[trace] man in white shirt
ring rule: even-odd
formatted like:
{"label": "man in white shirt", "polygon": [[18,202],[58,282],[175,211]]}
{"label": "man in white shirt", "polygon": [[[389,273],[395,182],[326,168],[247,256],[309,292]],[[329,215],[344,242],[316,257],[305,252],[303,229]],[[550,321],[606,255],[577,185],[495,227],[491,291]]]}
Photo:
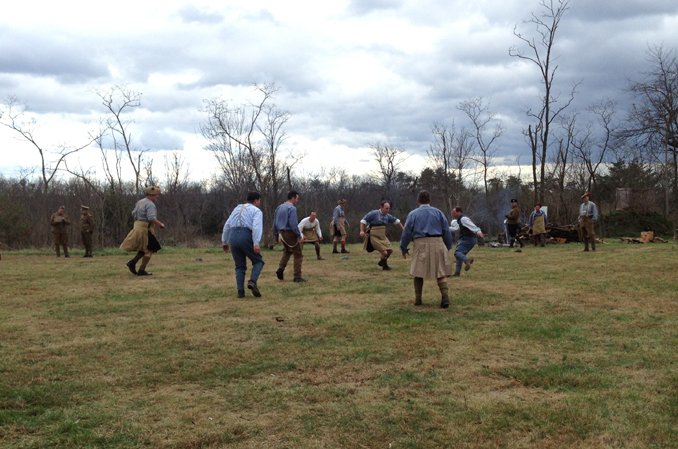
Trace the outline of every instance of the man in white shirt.
{"label": "man in white shirt", "polygon": [[304,238],[304,243],[314,243],[317,257],[317,260],[325,260],[320,255],[320,242],[323,238],[320,225],[318,220],[316,212],[311,212],[309,216],[301,220],[298,226],[299,230]]}
{"label": "man in white shirt", "polygon": [[238,298],[245,298],[244,282],[247,266],[247,257],[252,263],[251,277],[247,285],[255,297],[262,297],[257,285],[258,278],[264,265],[259,246],[263,230],[263,213],[259,208],[262,196],[257,192],[250,192],[247,198],[247,203],[237,205],[223,227],[222,240],[223,251],[227,253],[231,251],[235,266]]}

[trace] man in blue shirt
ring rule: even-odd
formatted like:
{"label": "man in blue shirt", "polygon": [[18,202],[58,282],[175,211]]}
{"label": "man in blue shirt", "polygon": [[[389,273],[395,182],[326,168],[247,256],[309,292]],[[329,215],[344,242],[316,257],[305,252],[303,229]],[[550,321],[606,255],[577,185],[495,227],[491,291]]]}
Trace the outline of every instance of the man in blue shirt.
{"label": "man in blue shirt", "polygon": [[474,260],[466,256],[477,243],[477,237],[485,237],[479,228],[471,220],[471,219],[463,214],[461,207],[456,207],[452,209],[452,214],[459,226],[459,239],[454,254],[456,261],[456,268],[454,276],[460,276],[462,264],[465,266],[465,271],[469,270]]}
{"label": "man in blue shirt", "polygon": [[262,237],[263,225],[263,213],[259,208],[261,201],[261,195],[257,192],[250,192],[247,197],[247,203],[238,205],[233,211],[224,226],[222,236],[222,244],[224,252],[228,253],[230,249],[235,265],[238,298],[245,298],[244,282],[247,266],[247,257],[252,263],[252,273],[247,285],[255,297],[262,297],[257,285],[257,281],[264,265],[259,244]]}
{"label": "man in blue shirt", "polygon": [[[385,233],[387,223],[393,223],[400,226],[401,230],[405,229],[399,219],[389,214],[390,209],[390,205],[389,201],[385,200],[381,202],[381,209],[374,210],[365,215],[361,221],[360,236],[364,238],[364,249],[371,253],[374,249],[381,253],[381,258],[378,264],[385,271],[391,270],[387,262],[388,259],[393,252],[392,246]],[[367,230],[365,226],[370,226]]]}
{"label": "man in blue shirt", "polygon": [[298,223],[296,205],[298,202],[299,194],[295,191],[290,191],[287,196],[288,201],[282,204],[276,209],[274,218],[273,229],[272,228],[276,243],[282,242],[284,250],[276,274],[279,280],[284,280],[284,271],[291,256],[294,255],[294,282],[307,282],[307,280],[302,278],[302,263],[303,257],[302,250],[302,246],[304,239],[298,227]]}
{"label": "man in blue shirt", "polygon": [[345,217],[345,213],[344,209],[347,203],[347,199],[340,199],[333,212],[333,219],[330,225],[330,233],[334,236],[333,243],[333,254],[340,253],[337,250],[337,245],[340,237],[342,246],[341,253],[351,253],[346,248],[346,227],[351,227],[348,221]]}
{"label": "man in blue shirt", "polygon": [[415,302],[416,306],[422,305],[422,297],[424,278],[436,278],[441,295],[441,308],[449,308],[449,303],[447,279],[452,273],[451,262],[449,252],[453,245],[453,240],[446,217],[440,210],[430,206],[431,197],[429,191],[420,191],[417,200],[419,207],[408,214],[403,231],[400,243],[400,250],[405,260],[409,251],[407,247],[410,241],[414,240],[412,260],[410,273],[414,278]]}

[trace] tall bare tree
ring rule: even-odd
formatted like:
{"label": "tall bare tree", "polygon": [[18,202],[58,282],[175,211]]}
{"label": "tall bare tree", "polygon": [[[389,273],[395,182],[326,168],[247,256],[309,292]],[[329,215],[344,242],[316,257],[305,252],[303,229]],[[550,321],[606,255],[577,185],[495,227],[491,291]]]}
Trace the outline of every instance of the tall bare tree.
{"label": "tall bare tree", "polygon": [[[228,100],[214,98],[203,100],[207,119],[201,125],[201,132],[208,141],[207,149],[213,152],[223,171],[224,176],[236,192],[240,192],[245,184],[249,183],[246,173],[252,174],[251,184],[244,187],[259,190],[264,200],[262,204],[265,221],[269,224],[280,195],[281,183],[285,178],[279,174],[287,172],[290,180],[289,170],[302,155],[290,155],[291,159],[285,160],[280,153],[282,144],[287,137],[283,127],[290,118],[289,112],[278,109],[272,102],[278,88],[273,84],[254,85],[260,97],[256,103],[251,101],[243,105],[234,105]],[[264,237],[270,241],[268,233]]]}
{"label": "tall bare tree", "polygon": [[[554,47],[556,34],[564,14],[569,8],[569,0],[541,0],[539,4],[542,10],[540,14],[532,13],[531,18],[523,21],[524,24],[532,25],[538,37],[527,37],[514,28],[514,35],[528,47],[527,53],[515,46],[509,48],[509,55],[531,62],[537,66],[540,72],[543,89],[539,96],[541,105],[537,109],[527,108],[526,115],[535,121],[524,132],[532,151],[533,171],[533,179],[535,191],[535,201],[544,201],[547,155],[550,145],[551,127],[556,119],[573,101],[578,83],[574,84],[564,104],[558,105],[560,95],[554,91],[554,81],[558,66],[554,62],[556,58],[552,53]],[[537,177],[537,164],[539,164],[539,177]]]}
{"label": "tall bare tree", "polygon": [[94,90],[93,93],[99,97],[108,115],[102,122],[103,127],[107,132],[99,141],[99,146],[104,157],[108,157],[104,150],[111,150],[115,151],[116,167],[122,170],[120,153],[128,161],[134,175],[134,195],[138,197],[142,189],[142,178],[145,163],[144,158],[145,150],[135,145],[131,128],[134,121],[129,115],[133,110],[141,105],[141,93],[123,85],[121,86],[114,86],[107,90]]}
{"label": "tall bare tree", "polygon": [[[630,85],[629,89],[636,99],[626,126],[619,134],[624,141],[650,154],[654,162],[663,165],[665,201],[664,210],[667,216],[670,210],[670,187],[672,183],[674,192],[678,191],[678,56],[675,48],[668,48],[663,45],[658,45],[648,50],[648,54],[651,65],[650,70],[644,73],[645,80],[634,82]],[[673,183],[669,180],[673,172]]]}
{"label": "tall bare tree", "polygon": [[39,142],[35,134],[37,119],[28,116],[28,106],[22,103],[14,96],[9,96],[0,107],[0,124],[19,134],[18,138],[31,144],[37,151],[40,157],[40,171],[44,193],[48,192],[52,181],[68,157],[92,145],[97,138],[92,132],[84,144],[74,145],[63,143],[49,146]]}
{"label": "tall bare tree", "polygon": [[398,173],[401,166],[408,157],[405,152],[395,146],[378,142],[371,142],[367,145],[372,151],[373,159],[379,164],[379,169],[377,173],[377,177],[382,187],[382,200],[389,198],[389,193],[394,185]]}
{"label": "tall bare tree", "polygon": [[501,137],[505,129],[499,122],[495,125],[494,129],[488,132],[488,124],[496,117],[489,110],[489,105],[485,105],[482,97],[477,97],[472,99],[461,102],[457,108],[465,113],[472,123],[473,127],[473,133],[477,146],[477,150],[474,159],[482,168],[485,193],[486,197],[488,196],[488,173],[494,159],[497,149],[493,146],[496,140]]}
{"label": "tall bare tree", "polygon": [[441,189],[445,197],[446,204],[449,214],[455,205],[464,205],[462,199],[463,185],[467,170],[470,166],[474,155],[474,141],[470,133],[463,127],[458,131],[453,123],[449,125],[438,123],[434,123],[431,129],[433,136],[433,141],[428,151],[429,162],[433,169],[438,172],[441,183]]}

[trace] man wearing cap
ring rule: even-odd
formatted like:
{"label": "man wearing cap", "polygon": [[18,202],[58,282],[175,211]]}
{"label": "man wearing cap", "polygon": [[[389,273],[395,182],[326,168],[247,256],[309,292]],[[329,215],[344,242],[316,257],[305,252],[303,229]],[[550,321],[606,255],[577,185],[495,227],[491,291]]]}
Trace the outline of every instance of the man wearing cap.
{"label": "man wearing cap", "polygon": [[95,226],[95,222],[92,215],[89,212],[89,207],[83,205],[81,208],[81,234],[83,246],[85,247],[85,255],[82,257],[88,258],[92,258],[93,247],[92,236]]}
{"label": "man wearing cap", "polygon": [[[506,214],[506,220],[510,241],[510,247],[513,248],[520,225],[519,223],[520,215],[520,210],[517,199],[511,199],[511,210],[507,216]],[[522,249],[523,245],[524,246],[521,240],[517,239],[518,243]]]}
{"label": "man wearing cap", "polygon": [[374,210],[365,215],[361,221],[360,230],[360,236],[364,238],[364,250],[371,252],[377,249],[381,254],[381,258],[378,264],[385,271],[391,270],[387,262],[393,251],[391,243],[386,236],[385,232],[387,223],[393,223],[400,226],[401,230],[405,229],[399,219],[389,214],[390,209],[390,205],[389,201],[385,200],[381,202],[380,209]]}
{"label": "man wearing cap", "polygon": [[[126,264],[130,271],[134,274],[140,276],[153,275],[145,270],[150,260],[153,253],[157,252],[162,248],[155,237],[155,226],[165,229],[165,225],[157,219],[157,208],[155,204],[161,191],[158,186],[150,186],[145,189],[146,197],[137,202],[132,212],[134,219],[134,228],[127,236],[119,248],[129,252],[137,252],[136,256]],[[138,271],[136,269],[136,264],[141,259],[143,259]]]}
{"label": "man wearing cap", "polygon": [[304,239],[304,243],[314,243],[317,259],[318,260],[325,260],[320,255],[320,246],[319,242],[323,240],[321,229],[316,212],[311,212],[309,216],[305,218],[299,223],[298,227]]}
{"label": "man wearing cap", "polygon": [[591,192],[587,192],[581,196],[583,202],[580,207],[578,217],[582,239],[585,245],[584,252],[589,252],[589,240],[591,244],[591,250],[595,252],[596,250],[595,241],[594,224],[598,218],[598,213],[597,206],[592,202],[590,200]]}
{"label": "man wearing cap", "polygon": [[483,238],[484,236],[480,228],[475,225],[470,218],[463,214],[461,208],[457,206],[452,210],[452,214],[459,227],[459,240],[455,249],[454,255],[456,259],[456,268],[454,276],[460,276],[463,264],[466,271],[470,270],[472,264],[475,260],[466,256],[477,243],[477,237]]}
{"label": "man wearing cap", "polygon": [[351,227],[347,219],[346,221],[344,209],[347,203],[347,199],[340,199],[333,212],[333,219],[330,228],[330,233],[334,236],[333,245],[333,254],[339,253],[336,248],[340,237],[342,246],[341,253],[350,253],[346,248],[346,226]]}
{"label": "man wearing cap", "polygon": [[250,289],[255,297],[262,297],[257,285],[258,278],[264,265],[264,261],[261,255],[259,245],[263,230],[263,213],[259,208],[261,201],[261,195],[257,192],[250,192],[247,197],[247,203],[237,205],[224,225],[222,236],[222,245],[224,252],[228,253],[230,249],[235,265],[238,298],[245,298],[245,281],[248,257],[252,263],[251,277],[247,284],[248,289]]}
{"label": "man wearing cap", "polygon": [[60,247],[63,247],[65,257],[69,258],[68,243],[68,236],[66,227],[71,224],[69,219],[65,212],[65,206],[59,206],[58,211],[52,214],[50,220],[57,258],[60,257]]}
{"label": "man wearing cap", "polygon": [[534,246],[537,246],[539,241],[540,246],[543,247],[545,246],[546,236],[546,227],[548,224],[548,220],[546,215],[542,210],[541,212],[542,203],[536,203],[535,208],[532,212],[529,218],[529,227],[532,231],[533,239]]}
{"label": "man wearing cap", "polygon": [[272,229],[276,243],[282,243],[284,249],[276,275],[280,281],[284,279],[284,271],[291,256],[294,255],[294,282],[307,282],[307,280],[302,278],[302,263],[303,259],[302,248],[304,238],[299,230],[296,207],[299,197],[299,193],[293,190],[288,193],[286,202],[282,204],[276,209],[274,218],[273,229]]}
{"label": "man wearing cap", "polygon": [[447,219],[443,213],[430,205],[431,197],[429,191],[420,191],[417,200],[419,207],[408,214],[400,241],[400,250],[405,260],[409,252],[408,245],[410,241],[414,241],[410,274],[414,277],[415,301],[416,306],[422,305],[422,297],[424,278],[436,278],[441,295],[441,308],[449,308],[449,302],[447,278],[452,274],[451,262],[449,252],[453,245],[452,237]]}

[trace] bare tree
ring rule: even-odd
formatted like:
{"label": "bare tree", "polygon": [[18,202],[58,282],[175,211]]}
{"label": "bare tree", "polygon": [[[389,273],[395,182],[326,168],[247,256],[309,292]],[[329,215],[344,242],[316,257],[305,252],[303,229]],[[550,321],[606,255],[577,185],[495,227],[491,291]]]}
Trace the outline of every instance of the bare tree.
{"label": "bare tree", "polygon": [[[529,50],[527,54],[513,45],[509,50],[509,56],[529,61],[535,64],[540,71],[543,90],[539,97],[541,102],[540,107],[536,110],[529,108],[525,113],[536,122],[534,126],[530,125],[524,133],[530,146],[533,158],[533,179],[535,190],[535,201],[544,201],[545,191],[545,169],[550,143],[549,139],[552,125],[556,119],[573,101],[578,83],[574,84],[567,100],[561,106],[557,105],[560,95],[554,93],[553,85],[558,66],[554,64],[555,58],[552,53],[554,46],[556,34],[563,16],[569,8],[569,0],[540,0],[542,11],[539,15],[532,13],[531,18],[524,21],[525,24],[530,24],[534,26],[537,34],[537,39],[527,37],[517,31],[517,25],[514,29],[514,35],[520,40],[527,45]],[[539,177],[537,177],[537,164],[540,164],[539,171]]]}
{"label": "bare tree", "polygon": [[116,154],[116,167],[119,172],[121,159],[117,153],[122,153],[129,163],[134,175],[135,196],[139,196],[141,191],[142,175],[144,168],[144,150],[134,145],[132,133],[130,127],[135,121],[127,115],[141,104],[141,93],[133,90],[124,86],[114,86],[107,90],[97,90],[93,91],[101,100],[109,115],[101,122],[107,132],[110,143],[103,138],[99,140],[99,146],[102,151],[105,149],[114,150]]}
{"label": "bare tree", "polygon": [[489,110],[489,105],[484,105],[482,96],[461,102],[457,108],[465,113],[471,121],[474,129],[474,136],[478,150],[474,158],[477,163],[481,165],[483,172],[483,179],[486,198],[488,195],[488,173],[497,150],[493,146],[496,140],[504,133],[505,129],[500,123],[496,124],[493,130],[489,134],[487,128],[489,123],[494,119],[494,115]]}
{"label": "bare tree", "polygon": [[33,117],[28,117],[28,107],[22,103],[14,96],[9,96],[0,107],[0,124],[14,131],[20,135],[19,139],[28,142],[38,151],[40,158],[40,170],[43,187],[45,193],[49,192],[50,184],[68,157],[88,147],[96,140],[97,136],[91,134],[86,143],[79,145],[71,145],[64,143],[56,145],[51,148],[39,143],[35,135],[35,130],[37,126],[37,120]]}
{"label": "bare tree", "polygon": [[[282,178],[279,174],[287,172],[287,179],[291,180],[291,168],[301,156],[290,155],[292,163],[285,162],[280,154],[281,146],[287,137],[283,127],[291,117],[289,113],[281,110],[271,103],[278,88],[273,84],[255,85],[255,90],[260,96],[259,101],[233,107],[230,101],[219,98],[205,99],[204,103],[207,120],[201,124],[201,132],[208,141],[207,149],[213,151],[230,186],[238,193],[251,181],[242,174],[252,173],[251,188],[259,191],[264,199],[262,205],[266,222],[270,221],[279,198]],[[271,237],[266,233],[267,243]]]}
{"label": "bare tree", "polygon": [[398,173],[401,166],[408,157],[405,152],[395,146],[381,143],[382,142],[371,142],[367,145],[372,151],[375,160],[379,166],[377,176],[382,187],[382,200],[387,199],[390,191],[394,185]]}
{"label": "bare tree", "polygon": [[[648,51],[649,58],[652,65],[651,69],[644,73],[645,77],[643,81],[633,82],[629,89],[636,99],[627,124],[619,134],[623,141],[638,148],[642,151],[649,151],[653,161],[663,165],[665,201],[664,207],[665,215],[669,214],[670,194],[669,187],[672,183],[674,192],[678,190],[678,56],[675,48],[668,49],[662,45],[658,45]],[[673,171],[673,182],[670,181],[670,171]],[[653,155],[651,150],[657,150]]]}
{"label": "bare tree", "polygon": [[450,125],[434,123],[431,129],[433,136],[433,142],[428,150],[429,162],[434,170],[438,172],[442,188],[449,214],[455,205],[462,205],[462,199],[463,185],[467,170],[471,164],[474,150],[474,142],[470,133],[463,127],[457,132],[454,122]]}

